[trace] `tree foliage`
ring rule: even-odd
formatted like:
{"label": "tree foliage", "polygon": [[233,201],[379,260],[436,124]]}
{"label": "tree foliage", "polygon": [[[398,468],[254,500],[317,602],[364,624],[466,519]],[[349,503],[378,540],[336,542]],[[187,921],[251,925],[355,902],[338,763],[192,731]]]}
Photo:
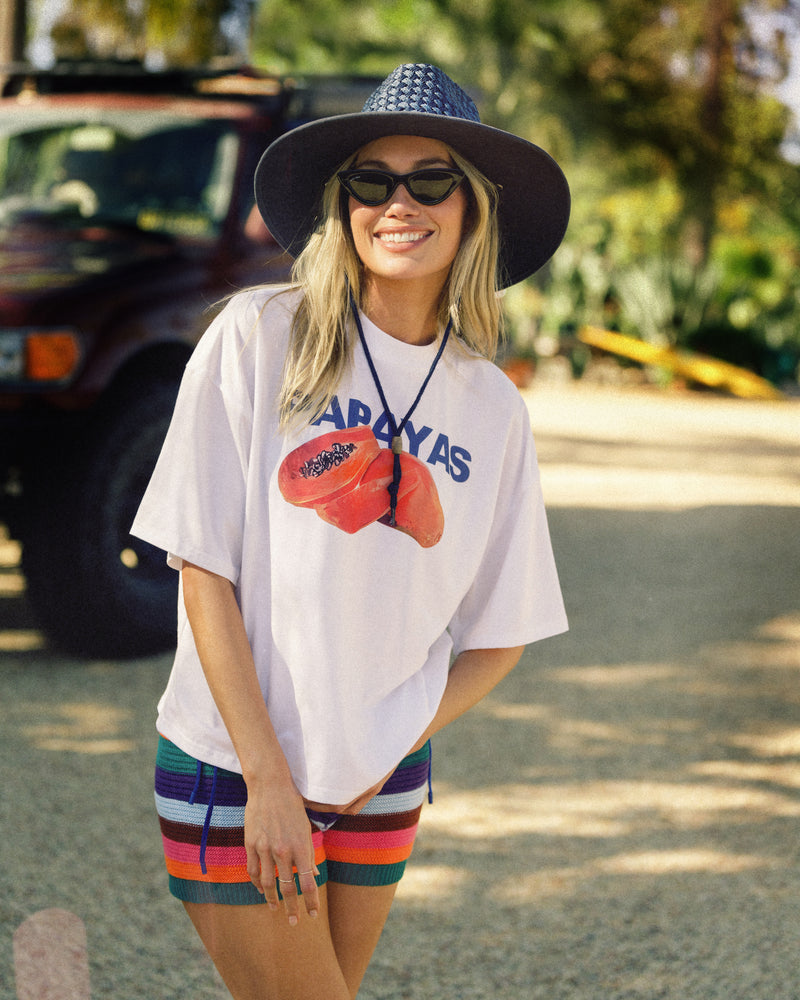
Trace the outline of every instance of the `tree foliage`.
{"label": "tree foliage", "polygon": [[[69,0],[64,10],[49,30],[55,56],[60,59],[96,59],[121,58],[164,63],[171,66],[202,65],[227,50],[228,43],[221,28],[225,17],[236,11],[243,0]],[[28,0],[39,19],[46,15],[48,6],[45,0]]]}

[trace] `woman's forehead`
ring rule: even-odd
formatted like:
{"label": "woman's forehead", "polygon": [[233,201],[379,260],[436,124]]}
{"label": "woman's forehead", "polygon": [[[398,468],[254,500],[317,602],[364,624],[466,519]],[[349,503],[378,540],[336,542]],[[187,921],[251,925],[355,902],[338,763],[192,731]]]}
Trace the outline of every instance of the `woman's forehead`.
{"label": "woman's forehead", "polygon": [[356,156],[356,162],[360,165],[366,163],[391,166],[398,165],[425,165],[429,162],[433,164],[441,162],[452,164],[452,158],[446,144],[438,140],[421,136],[393,135],[379,138],[360,148]]}

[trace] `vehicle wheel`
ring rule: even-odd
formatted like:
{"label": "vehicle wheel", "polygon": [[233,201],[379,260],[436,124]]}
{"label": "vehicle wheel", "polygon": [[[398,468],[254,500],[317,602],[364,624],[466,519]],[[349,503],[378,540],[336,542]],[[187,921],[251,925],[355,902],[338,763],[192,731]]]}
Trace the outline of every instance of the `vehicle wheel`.
{"label": "vehicle wheel", "polygon": [[130,536],[129,529],[159,453],[174,406],[178,384],[159,383],[116,402],[114,409],[98,414],[92,426],[59,457],[36,476],[31,488],[29,529],[23,539],[23,566],[32,608],[48,638],[64,651],[83,656],[118,658],[147,655],[175,646],[176,637],[177,574],[166,565],[164,552]]}

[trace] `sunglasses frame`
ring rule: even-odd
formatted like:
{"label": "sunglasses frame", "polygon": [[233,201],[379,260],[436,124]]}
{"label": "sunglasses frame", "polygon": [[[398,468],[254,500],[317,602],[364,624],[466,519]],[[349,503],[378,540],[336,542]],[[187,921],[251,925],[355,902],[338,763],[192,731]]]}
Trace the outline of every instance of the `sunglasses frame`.
{"label": "sunglasses frame", "polygon": [[[363,205],[370,207],[375,207],[387,203],[392,197],[397,188],[402,184],[414,200],[427,207],[441,204],[455,192],[465,178],[465,174],[456,167],[429,167],[417,169],[406,174],[399,174],[378,168],[363,167],[351,169],[339,172],[337,176],[340,183],[350,196]],[[410,186],[418,175],[432,173],[445,174],[450,176],[452,183],[446,194],[439,198],[433,199],[424,199],[415,194]],[[391,185],[385,197],[379,200],[366,200],[358,195],[351,186],[352,179],[357,175],[371,174],[390,179]]]}

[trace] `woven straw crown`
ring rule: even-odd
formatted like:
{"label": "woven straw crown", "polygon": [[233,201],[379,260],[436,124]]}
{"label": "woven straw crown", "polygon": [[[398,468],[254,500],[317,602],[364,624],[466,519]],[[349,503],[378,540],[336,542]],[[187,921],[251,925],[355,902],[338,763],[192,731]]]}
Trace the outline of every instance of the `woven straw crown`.
{"label": "woven straw crown", "polygon": [[363,106],[363,112],[413,112],[447,116],[480,122],[479,113],[474,103],[465,92],[437,67],[424,64],[407,64],[397,68],[374,92]]}

